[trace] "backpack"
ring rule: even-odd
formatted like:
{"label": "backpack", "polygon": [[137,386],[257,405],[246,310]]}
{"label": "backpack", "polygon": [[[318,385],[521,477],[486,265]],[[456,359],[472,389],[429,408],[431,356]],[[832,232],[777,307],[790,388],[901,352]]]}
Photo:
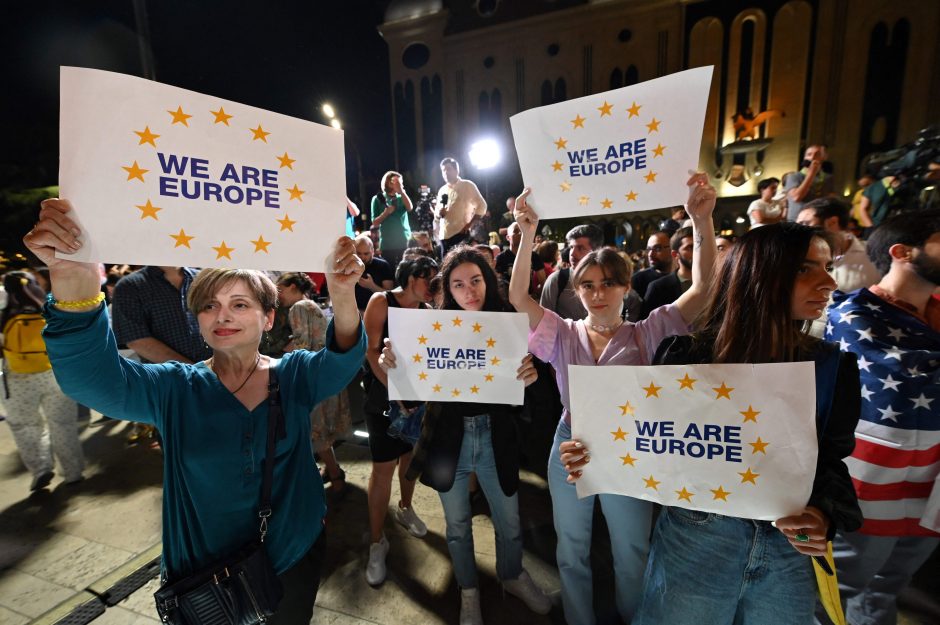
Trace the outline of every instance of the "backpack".
{"label": "backpack", "polygon": [[51,365],[42,336],[42,331],[45,326],[45,319],[38,313],[23,313],[12,316],[3,326],[4,343],[3,348],[3,357],[6,362],[8,370],[15,373],[38,373],[50,370]]}

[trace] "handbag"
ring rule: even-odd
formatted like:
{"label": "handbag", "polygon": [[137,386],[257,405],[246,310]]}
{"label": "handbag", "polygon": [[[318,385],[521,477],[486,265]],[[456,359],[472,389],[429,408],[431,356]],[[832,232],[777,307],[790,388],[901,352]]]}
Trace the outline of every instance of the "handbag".
{"label": "handbag", "polygon": [[413,445],[417,443],[421,433],[422,423],[427,404],[423,403],[412,409],[406,408],[400,401],[392,401],[385,415],[390,421],[387,431],[388,435]]}
{"label": "handbag", "polygon": [[283,596],[283,587],[269,559],[264,542],[271,513],[271,494],[276,440],[287,436],[281,408],[277,375],[273,366],[269,371],[269,385],[266,451],[258,516],[260,520],[259,536],[236,551],[184,578],[164,584],[154,595],[157,610],[162,622],[172,625],[255,625],[266,622],[275,612]]}

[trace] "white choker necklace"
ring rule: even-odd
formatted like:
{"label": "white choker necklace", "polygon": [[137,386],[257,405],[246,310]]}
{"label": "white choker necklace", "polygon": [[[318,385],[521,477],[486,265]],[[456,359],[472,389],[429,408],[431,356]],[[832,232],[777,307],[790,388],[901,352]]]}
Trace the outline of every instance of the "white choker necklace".
{"label": "white choker necklace", "polygon": [[616,330],[623,325],[623,320],[619,319],[617,323],[612,325],[603,325],[588,323],[589,327],[599,333],[605,333],[610,332]]}

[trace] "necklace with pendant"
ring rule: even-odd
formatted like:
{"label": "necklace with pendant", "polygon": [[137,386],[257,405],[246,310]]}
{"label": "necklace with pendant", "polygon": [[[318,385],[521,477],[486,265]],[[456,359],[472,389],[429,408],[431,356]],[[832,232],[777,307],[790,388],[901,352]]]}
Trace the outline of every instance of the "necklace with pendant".
{"label": "necklace with pendant", "polygon": [[[234,395],[238,393],[246,384],[257,368],[261,358],[261,354],[260,353],[256,355],[256,360],[253,366],[244,380],[236,389],[230,392]],[[210,369],[215,373],[214,366],[214,358],[210,360]]]}
{"label": "necklace with pendant", "polygon": [[623,321],[621,318],[616,324],[610,325],[601,325],[597,324],[589,323],[589,327],[599,333],[605,333],[610,332],[616,330],[623,325]]}

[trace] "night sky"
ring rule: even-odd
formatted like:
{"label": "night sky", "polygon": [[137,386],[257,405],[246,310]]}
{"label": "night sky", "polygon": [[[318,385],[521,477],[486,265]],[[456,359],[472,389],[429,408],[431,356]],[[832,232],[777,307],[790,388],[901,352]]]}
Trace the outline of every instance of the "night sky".
{"label": "night sky", "polygon": [[[157,81],[325,124],[319,106],[328,101],[338,110],[348,141],[354,141],[362,154],[365,178],[370,183],[393,165],[391,117],[387,46],[377,31],[388,1],[246,0],[145,0]],[[75,1],[5,3],[0,28],[0,53],[3,75],[2,107],[4,136],[0,144],[0,188],[25,188],[57,184],[59,105],[59,65],[79,66],[145,76],[137,35],[133,0]],[[347,168],[349,193],[356,193],[354,159],[350,156]]]}

